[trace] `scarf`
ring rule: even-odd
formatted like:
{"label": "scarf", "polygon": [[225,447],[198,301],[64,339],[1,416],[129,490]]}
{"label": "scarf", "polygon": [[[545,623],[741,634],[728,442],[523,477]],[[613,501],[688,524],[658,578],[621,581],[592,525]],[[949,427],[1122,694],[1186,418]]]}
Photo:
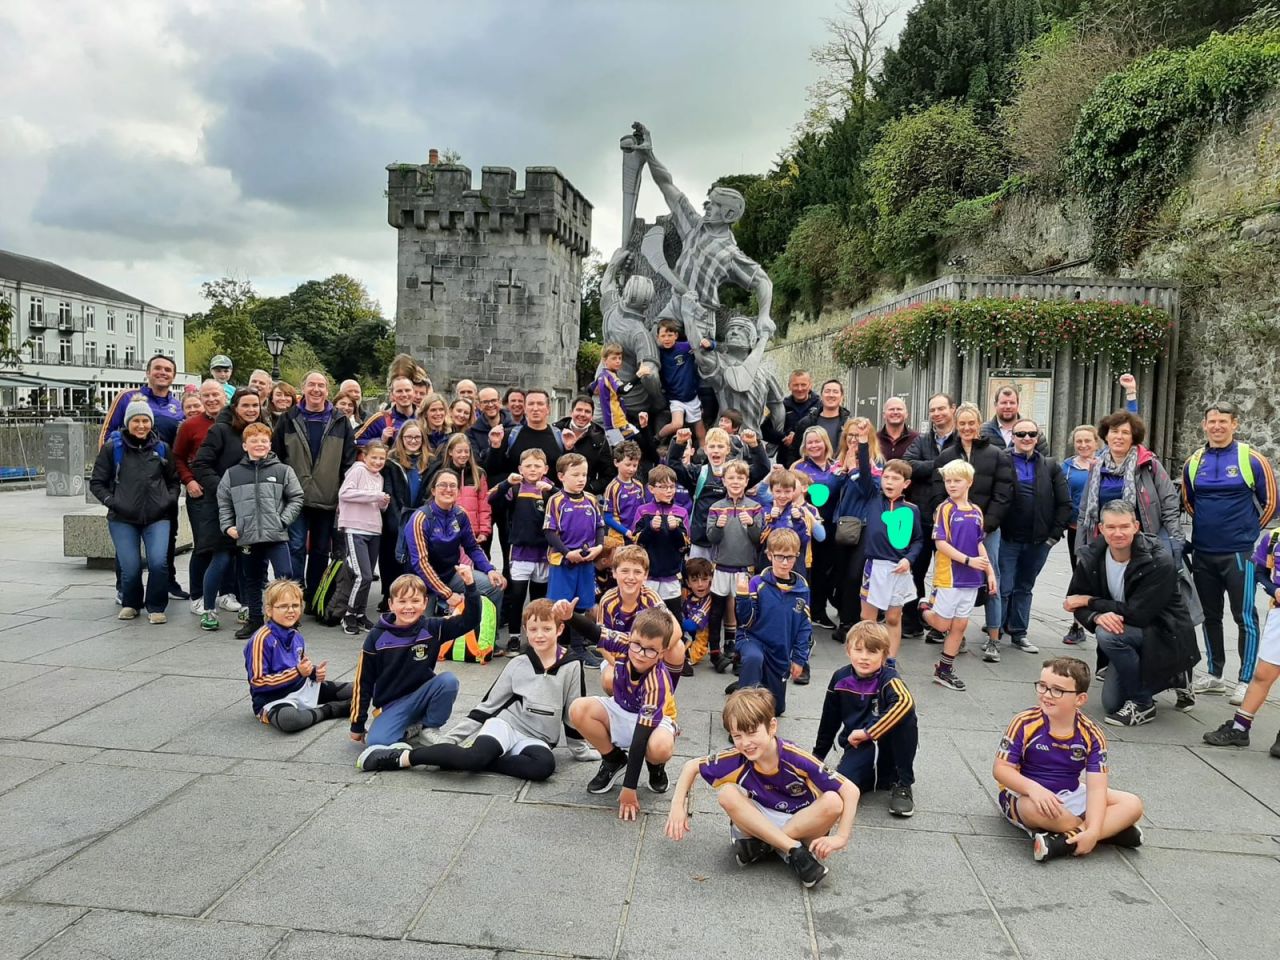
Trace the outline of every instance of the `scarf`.
{"label": "scarf", "polygon": [[1136,474],[1138,451],[1138,445],[1134,444],[1121,464],[1116,464],[1108,447],[1097,457],[1086,481],[1080,513],[1079,530],[1087,540],[1093,540],[1093,532],[1097,527],[1100,512],[1099,493],[1102,474],[1104,471],[1113,475],[1123,475],[1123,485],[1121,499],[1136,507]]}

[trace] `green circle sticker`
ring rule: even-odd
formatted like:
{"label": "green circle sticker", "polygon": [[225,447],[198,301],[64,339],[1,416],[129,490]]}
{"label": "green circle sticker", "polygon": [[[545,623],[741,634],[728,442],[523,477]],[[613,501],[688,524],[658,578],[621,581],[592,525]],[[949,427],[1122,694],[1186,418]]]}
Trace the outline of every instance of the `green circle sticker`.
{"label": "green circle sticker", "polygon": [[830,489],[824,484],[812,484],[808,490],[808,496],[810,500],[815,506],[820,507],[826,504],[830,497]]}

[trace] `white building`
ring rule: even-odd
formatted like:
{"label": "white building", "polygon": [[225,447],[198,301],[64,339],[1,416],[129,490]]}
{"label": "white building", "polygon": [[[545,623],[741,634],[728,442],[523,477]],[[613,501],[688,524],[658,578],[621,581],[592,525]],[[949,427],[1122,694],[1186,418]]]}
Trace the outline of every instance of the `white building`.
{"label": "white building", "polygon": [[173,357],[182,383],[196,380],[182,375],[184,364],[184,315],[158,307],[51,262],[0,250],[0,298],[12,307],[11,347],[21,348],[22,364],[0,368],[0,409],[108,407],[121,391],[143,383],[146,360],[157,353]]}

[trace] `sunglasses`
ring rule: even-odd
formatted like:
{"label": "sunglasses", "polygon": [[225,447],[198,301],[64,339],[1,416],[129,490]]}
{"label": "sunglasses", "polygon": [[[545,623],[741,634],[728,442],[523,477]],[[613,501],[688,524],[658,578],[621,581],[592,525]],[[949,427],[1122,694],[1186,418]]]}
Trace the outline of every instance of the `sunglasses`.
{"label": "sunglasses", "polygon": [[1029,439],[1030,438],[1037,438],[1039,435],[1038,431],[1014,431],[1012,435],[1017,438]]}

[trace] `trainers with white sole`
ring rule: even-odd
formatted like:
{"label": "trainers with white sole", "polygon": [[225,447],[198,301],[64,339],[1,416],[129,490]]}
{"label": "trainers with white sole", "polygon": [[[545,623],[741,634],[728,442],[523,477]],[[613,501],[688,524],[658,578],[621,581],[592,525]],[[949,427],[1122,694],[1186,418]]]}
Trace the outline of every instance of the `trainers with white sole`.
{"label": "trainers with white sole", "polygon": [[205,611],[203,601],[201,597],[196,597],[191,600],[189,605],[191,613],[196,616],[202,616]]}
{"label": "trainers with white sole", "polygon": [[1228,703],[1237,706],[1241,705],[1247,691],[1249,683],[1241,681],[1236,684],[1231,694],[1228,698]]}
{"label": "trainers with white sole", "polygon": [[1226,682],[1220,677],[1216,677],[1210,674],[1206,674],[1195,677],[1192,684],[1192,693],[1196,695],[1224,695],[1226,691]]}
{"label": "trainers with white sole", "polygon": [[242,605],[234,595],[227,594],[221,595],[217,598],[217,605],[219,609],[230,612],[237,612],[241,609]]}

